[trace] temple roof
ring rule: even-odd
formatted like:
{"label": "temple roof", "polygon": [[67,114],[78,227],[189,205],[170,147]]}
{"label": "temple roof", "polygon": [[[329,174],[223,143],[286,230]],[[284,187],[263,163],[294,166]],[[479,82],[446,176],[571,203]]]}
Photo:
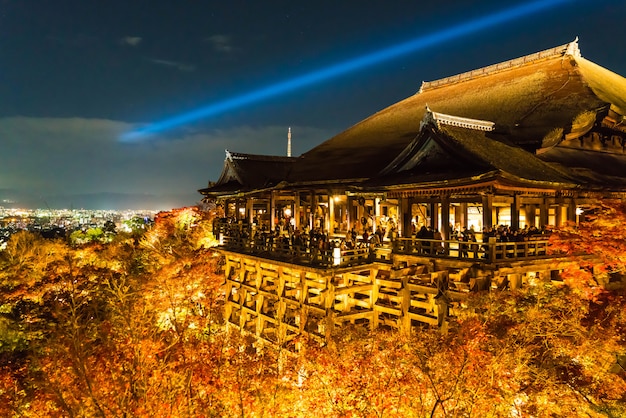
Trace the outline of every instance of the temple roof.
{"label": "temple roof", "polygon": [[586,135],[600,135],[603,146],[608,138],[626,145],[626,79],[583,58],[575,41],[561,46],[454,76],[424,83],[416,94],[384,109],[296,158],[228,153],[219,182],[199,192],[216,196],[272,188],[280,184],[285,187],[338,184],[352,186],[393,188],[467,183],[498,179],[528,187],[552,188],[625,189],[626,182],[626,150],[614,145],[610,153],[573,145]]}
{"label": "temple roof", "polygon": [[589,188],[599,188],[618,191],[626,189],[626,153],[622,155],[593,150],[581,149],[574,149],[561,146],[553,148],[546,152],[539,155],[538,158],[556,167],[563,167],[567,169],[571,177],[575,178],[578,183],[585,185]]}
{"label": "temple roof", "polygon": [[[583,58],[580,54],[576,41],[559,47],[434,82],[424,84],[418,93],[382,110],[302,155],[290,175],[289,181],[321,180],[325,178],[350,179],[369,177],[385,168],[418,135],[420,126],[427,105],[436,112],[495,123],[495,129],[485,135],[498,141],[503,138],[530,151],[543,147],[544,139],[557,130],[567,135],[580,127],[574,123],[581,114],[590,113],[600,120],[610,111],[621,122],[626,112],[626,79]],[[592,127],[595,121],[592,117],[591,124],[582,126],[580,134]]]}
{"label": "temple roof", "polygon": [[274,156],[237,153],[226,150],[226,156],[223,169],[220,177],[217,182],[210,184],[208,188],[199,190],[199,192],[206,195],[215,194],[239,193],[252,190],[268,188],[275,186],[286,179],[291,166],[297,159],[293,157]]}
{"label": "temple roof", "polygon": [[554,188],[576,188],[576,182],[566,171],[547,163],[505,139],[493,139],[488,137],[488,121],[474,121],[468,119],[461,125],[456,122],[459,118],[443,114],[435,114],[427,110],[420,133],[390,164],[381,171],[381,175],[364,184],[364,187],[392,186],[396,188],[405,185],[426,184],[430,186],[466,183],[492,178],[514,179],[517,184],[535,187]]}

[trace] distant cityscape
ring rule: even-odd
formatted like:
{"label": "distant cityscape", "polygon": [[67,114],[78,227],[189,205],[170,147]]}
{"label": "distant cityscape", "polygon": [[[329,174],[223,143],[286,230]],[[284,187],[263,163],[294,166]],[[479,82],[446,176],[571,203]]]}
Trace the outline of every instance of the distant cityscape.
{"label": "distant cityscape", "polygon": [[25,208],[29,209],[44,208],[52,209],[77,208],[92,210],[110,210],[123,211],[127,209],[138,210],[167,210],[178,207],[194,205],[200,200],[201,196],[194,190],[184,190],[177,194],[92,193],[44,195],[22,190],[0,188],[0,206],[6,208]]}
{"label": "distant cityscape", "polygon": [[150,210],[125,210],[121,211],[109,210],[63,209],[33,209],[7,208],[0,205],[0,250],[4,248],[11,235],[19,231],[26,230],[36,232],[47,238],[58,238],[69,237],[74,231],[102,230],[113,232],[121,230],[129,232],[133,224],[141,223],[146,224],[152,223],[158,211]]}

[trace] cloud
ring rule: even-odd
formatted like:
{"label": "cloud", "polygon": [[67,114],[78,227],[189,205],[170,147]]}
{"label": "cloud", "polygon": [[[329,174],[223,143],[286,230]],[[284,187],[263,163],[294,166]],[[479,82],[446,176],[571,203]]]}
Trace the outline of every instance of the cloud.
{"label": "cloud", "polygon": [[[137,127],[125,122],[101,119],[8,117],[0,119],[0,137],[3,141],[0,156],[0,189],[12,189],[47,195],[65,195],[83,193],[126,193],[160,195],[188,193],[189,199],[194,200],[198,189],[206,187],[208,180],[217,180],[222,170],[226,149],[242,153],[285,155],[287,144],[287,127],[280,126],[241,127],[183,134],[176,140],[157,136],[150,142],[127,144],[117,141],[121,134]],[[333,133],[316,128],[293,126],[292,130],[293,144],[293,155],[299,155],[328,138]]]}
{"label": "cloud", "polygon": [[195,66],[190,64],[179,62],[160,59],[153,58],[149,58],[149,61],[162,66],[174,68],[180,71],[185,72],[193,72],[196,68]]}
{"label": "cloud", "polygon": [[122,44],[127,46],[136,47],[140,45],[143,39],[141,37],[135,36],[125,36],[119,40],[121,44]]}
{"label": "cloud", "polygon": [[231,37],[227,35],[220,34],[216,34],[205,38],[205,41],[209,42],[214,50],[218,52],[225,53],[230,53],[234,51],[234,48],[232,44]]}

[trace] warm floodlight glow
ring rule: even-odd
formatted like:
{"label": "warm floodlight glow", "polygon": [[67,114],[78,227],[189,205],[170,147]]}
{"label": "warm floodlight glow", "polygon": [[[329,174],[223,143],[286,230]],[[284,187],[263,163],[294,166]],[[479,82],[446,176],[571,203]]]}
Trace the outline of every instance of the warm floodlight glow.
{"label": "warm floodlight glow", "polygon": [[337,247],[336,247],[334,248],[333,249],[333,265],[340,265],[341,263],[341,248]]}
{"label": "warm floodlight glow", "polygon": [[284,215],[287,217],[290,217],[292,214],[292,212],[290,208],[286,208],[284,211]]}
{"label": "warm floodlight glow", "polygon": [[148,125],[122,135],[121,140],[125,142],[139,141],[152,134],[223,113],[231,110],[330,79],[366,67],[408,54],[510,21],[551,8],[564,3],[572,2],[574,0],[538,0],[522,4],[432,33],[400,44],[327,67],[237,96],[233,97],[157,122]]}

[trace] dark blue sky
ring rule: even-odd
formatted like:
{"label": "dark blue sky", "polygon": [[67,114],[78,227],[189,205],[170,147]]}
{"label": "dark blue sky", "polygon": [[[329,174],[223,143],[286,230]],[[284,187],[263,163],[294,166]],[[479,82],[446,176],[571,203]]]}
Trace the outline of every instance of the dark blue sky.
{"label": "dark blue sky", "polygon": [[42,195],[93,193],[142,193],[161,196],[179,195],[181,205],[196,200],[195,190],[218,178],[226,148],[239,152],[285,154],[287,126],[292,126],[295,156],[375,112],[416,92],[422,81],[440,78],[563,44],[579,36],[583,56],[619,74],[626,75],[625,25],[626,3],[622,0],[564,0],[554,7],[426,48],[297,90],[176,128],[140,143],[119,143],[119,136],[143,124],[148,124],[398,44],[446,29],[527,2],[473,1],[424,2],[412,0],[220,1],[106,0],[0,0],[0,189],[18,189]]}

